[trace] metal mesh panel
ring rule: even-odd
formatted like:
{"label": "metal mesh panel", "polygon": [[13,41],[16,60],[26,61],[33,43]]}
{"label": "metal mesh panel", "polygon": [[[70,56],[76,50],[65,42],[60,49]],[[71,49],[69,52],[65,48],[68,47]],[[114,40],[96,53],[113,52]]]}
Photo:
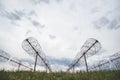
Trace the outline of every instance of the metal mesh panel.
{"label": "metal mesh panel", "polygon": [[[36,52],[35,51],[37,51],[39,55],[40,54],[41,55],[41,47],[37,40],[32,37],[30,37],[24,40],[22,43],[22,47],[28,54],[32,55],[34,57],[36,56]],[[33,48],[35,48],[33,49]],[[36,49],[34,50],[34,49]]]}
{"label": "metal mesh panel", "polygon": [[31,37],[30,37],[26,39],[22,42],[22,47],[26,52],[34,57],[36,61],[35,62],[34,68],[35,67],[36,67],[37,60],[39,64],[40,63],[42,62],[51,72],[51,70],[47,60],[45,55],[41,48],[40,44],[38,42],[35,38]]}
{"label": "metal mesh panel", "polygon": [[93,38],[89,38],[84,44],[81,49],[80,52],[77,53],[77,54],[70,65],[69,66],[68,70],[69,70],[73,67],[79,63],[81,64],[84,63],[84,60],[81,58],[86,56],[87,57],[91,56],[95,54],[101,49],[101,45],[99,41]]}

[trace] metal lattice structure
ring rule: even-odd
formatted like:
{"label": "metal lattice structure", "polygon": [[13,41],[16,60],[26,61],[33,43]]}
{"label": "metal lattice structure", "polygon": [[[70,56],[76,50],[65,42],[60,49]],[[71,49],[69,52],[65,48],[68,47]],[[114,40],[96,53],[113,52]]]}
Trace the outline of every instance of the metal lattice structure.
{"label": "metal lattice structure", "polygon": [[12,60],[11,58],[9,63],[14,66],[17,66],[18,67],[18,71],[19,71],[21,66],[31,70],[33,69],[25,65],[19,60],[17,58],[13,58]]}
{"label": "metal lattice structure", "polygon": [[99,61],[99,63],[95,65],[93,65],[88,69],[91,70],[96,70],[97,67],[99,70],[109,70],[116,69],[114,70],[119,69],[120,69],[120,52],[118,52],[112,55],[107,59],[102,59],[104,60]]}
{"label": "metal lattice structure", "polygon": [[16,58],[13,58],[11,59],[9,54],[6,52],[0,49],[0,62],[4,62],[9,61],[10,64],[14,66],[18,66],[18,70],[20,69],[20,65],[21,66],[25,67],[31,70],[33,69],[21,63],[21,61]]}
{"label": "metal lattice structure", "polygon": [[76,56],[72,62],[69,66],[70,67],[66,70],[68,71],[75,67],[81,60],[83,56],[85,62],[86,68],[87,73],[88,71],[88,67],[86,57],[87,57],[91,56],[95,54],[101,49],[101,45],[99,41],[93,38],[89,38],[84,44],[81,49],[80,52],[78,52]]}
{"label": "metal lattice structure", "polygon": [[35,58],[34,70],[35,72],[37,61],[40,60],[42,61],[46,68],[47,69],[51,72],[51,69],[48,61],[47,60],[45,55],[41,48],[40,44],[38,42],[35,38],[31,37],[30,37],[26,39],[22,42],[22,47],[27,53]]}

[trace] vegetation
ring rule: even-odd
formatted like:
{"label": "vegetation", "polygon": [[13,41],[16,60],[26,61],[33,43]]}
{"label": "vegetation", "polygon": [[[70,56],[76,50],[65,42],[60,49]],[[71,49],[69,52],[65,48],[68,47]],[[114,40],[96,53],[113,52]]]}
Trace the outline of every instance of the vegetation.
{"label": "vegetation", "polygon": [[[85,72],[70,73],[62,72],[47,73],[45,72],[39,72],[23,71],[18,71],[14,72],[6,71],[2,70],[1,72],[0,70],[0,80],[88,80],[88,74]],[[115,70],[111,71],[97,71],[89,72],[89,80],[120,80],[120,70]]]}

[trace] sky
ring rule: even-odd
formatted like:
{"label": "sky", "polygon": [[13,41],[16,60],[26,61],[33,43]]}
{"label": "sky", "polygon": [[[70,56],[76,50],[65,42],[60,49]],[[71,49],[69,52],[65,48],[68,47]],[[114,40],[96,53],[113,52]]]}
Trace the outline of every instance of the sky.
{"label": "sky", "polygon": [[[93,63],[93,61],[102,59],[102,58],[113,54],[119,51],[120,49],[120,42],[119,44],[120,38],[120,1],[118,0],[0,0],[0,49],[4,50],[5,51],[11,55],[11,57],[15,57],[21,60],[26,61],[34,61],[33,57],[28,54],[23,50],[21,45],[23,40],[29,37],[33,37],[37,39],[41,46],[42,50],[45,54],[49,58],[51,62],[55,62],[51,65],[55,65],[59,66],[57,68],[61,67],[60,69],[65,67],[67,68],[68,63],[69,63],[73,60],[77,53],[78,52],[79,52],[81,47],[88,38],[94,38],[98,40],[101,44],[102,45],[102,49],[95,55],[89,58],[88,61],[89,62]],[[1,66],[3,66],[3,62]]]}

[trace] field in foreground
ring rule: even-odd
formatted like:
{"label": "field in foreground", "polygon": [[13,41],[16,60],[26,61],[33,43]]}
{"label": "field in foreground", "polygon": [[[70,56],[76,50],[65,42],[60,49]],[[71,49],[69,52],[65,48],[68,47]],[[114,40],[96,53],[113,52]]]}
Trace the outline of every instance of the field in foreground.
{"label": "field in foreground", "polygon": [[[70,73],[60,72],[54,73],[38,72],[22,71],[12,72],[8,72],[3,70],[1,71],[0,72],[0,80],[88,80],[88,74],[86,72]],[[120,80],[120,70],[115,71],[115,70],[113,71],[99,71],[89,72],[89,80]]]}

